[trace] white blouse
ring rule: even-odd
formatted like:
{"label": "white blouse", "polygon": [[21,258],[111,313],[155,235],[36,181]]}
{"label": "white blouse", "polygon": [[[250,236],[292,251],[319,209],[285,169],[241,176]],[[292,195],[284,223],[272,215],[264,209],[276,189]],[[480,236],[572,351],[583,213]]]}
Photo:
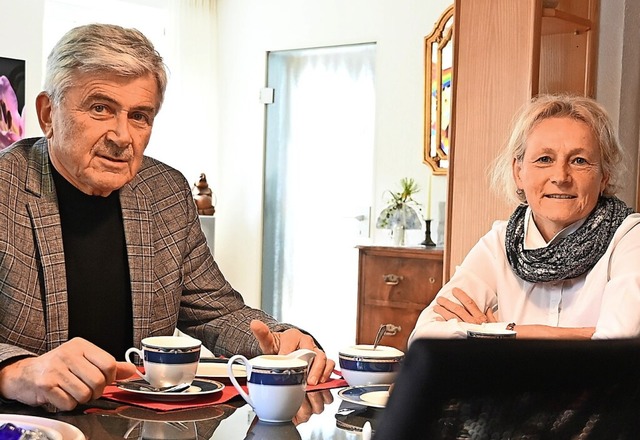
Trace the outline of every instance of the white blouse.
{"label": "white blouse", "polygon": [[[505,250],[505,236],[507,221],[496,221],[490,230],[471,250],[448,283],[437,294],[458,303],[451,291],[455,287],[462,289],[473,299],[481,310],[497,306],[496,316],[506,327],[507,323],[547,325],[557,327],[596,327],[593,339],[633,337],[640,335],[640,226],[640,214],[633,213],[626,218],[616,232],[605,253],[590,271],[579,277],[561,281],[533,283],[525,281],[516,276],[508,262]],[[468,325],[457,320],[437,321],[440,316],[433,311],[435,300],[421,313],[408,342],[418,338],[465,338]],[[543,247],[576,230],[583,222],[578,222],[567,227],[547,243],[538,230],[528,209],[526,215],[525,248],[532,249]]]}

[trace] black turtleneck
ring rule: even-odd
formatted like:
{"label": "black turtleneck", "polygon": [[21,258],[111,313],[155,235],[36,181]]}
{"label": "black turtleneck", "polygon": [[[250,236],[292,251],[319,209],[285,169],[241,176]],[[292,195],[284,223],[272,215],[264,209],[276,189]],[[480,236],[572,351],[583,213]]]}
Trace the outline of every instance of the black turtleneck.
{"label": "black turtleneck", "polygon": [[69,339],[78,336],[85,338],[107,351],[119,360],[124,360],[124,353],[133,343],[132,305],[130,280],[122,216],[118,190],[106,197],[86,195],[67,181],[52,167],[60,212],[66,269],[69,316]]}

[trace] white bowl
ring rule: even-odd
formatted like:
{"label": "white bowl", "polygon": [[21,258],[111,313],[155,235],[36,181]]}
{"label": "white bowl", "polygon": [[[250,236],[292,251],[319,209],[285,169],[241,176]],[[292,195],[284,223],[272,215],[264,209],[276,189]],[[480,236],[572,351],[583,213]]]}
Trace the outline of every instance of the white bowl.
{"label": "white bowl", "polygon": [[377,346],[374,351],[373,345],[356,345],[345,348],[339,352],[339,362],[342,374],[344,378],[350,386],[358,386],[380,384],[390,384],[394,382],[400,368],[401,362],[404,358],[404,353],[396,348],[385,346]]}

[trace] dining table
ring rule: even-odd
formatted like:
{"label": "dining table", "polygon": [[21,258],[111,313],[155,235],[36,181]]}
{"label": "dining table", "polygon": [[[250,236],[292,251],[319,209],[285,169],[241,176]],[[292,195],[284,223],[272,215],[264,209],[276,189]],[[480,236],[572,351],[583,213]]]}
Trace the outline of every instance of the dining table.
{"label": "dining table", "polygon": [[[78,406],[70,411],[60,411],[46,407],[33,407],[15,402],[3,402],[0,406],[0,421],[6,415],[38,420],[46,419],[54,424],[71,425],[83,434],[63,433],[63,440],[156,439],[196,439],[200,440],[269,439],[285,440],[294,439],[328,439],[347,440],[363,438],[362,431],[367,421],[373,428],[384,408],[373,406],[340,395],[350,387],[341,379],[335,379],[324,387],[309,387],[305,400],[291,422],[281,423],[266,423],[259,420],[252,408],[237,394],[221,403],[212,403],[202,400],[195,403],[188,401],[165,404],[135,396],[131,398],[108,387],[101,398]],[[219,379],[228,392],[234,386],[223,379]]]}

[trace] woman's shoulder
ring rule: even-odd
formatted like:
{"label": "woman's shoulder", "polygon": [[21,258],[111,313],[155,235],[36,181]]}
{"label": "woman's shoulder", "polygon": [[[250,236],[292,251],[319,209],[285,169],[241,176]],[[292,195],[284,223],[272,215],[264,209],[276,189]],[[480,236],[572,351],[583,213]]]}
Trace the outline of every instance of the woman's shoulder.
{"label": "woman's shoulder", "polygon": [[471,249],[470,254],[490,255],[494,257],[504,254],[504,251],[506,232],[508,221],[504,220],[495,220],[491,227],[478,241],[475,246]]}
{"label": "woman's shoulder", "polygon": [[623,236],[632,231],[640,236],[640,227],[637,226],[640,225],[640,213],[632,213],[625,218],[616,231],[614,238]]}
{"label": "woman's shoulder", "polygon": [[504,239],[505,239],[508,222],[507,220],[495,220],[492,224],[490,229],[487,231],[482,239],[485,240],[498,241],[504,244]]}
{"label": "woman's shoulder", "polygon": [[489,232],[489,233],[494,232],[502,232],[506,231],[508,220],[495,220],[492,224],[491,228]]}

